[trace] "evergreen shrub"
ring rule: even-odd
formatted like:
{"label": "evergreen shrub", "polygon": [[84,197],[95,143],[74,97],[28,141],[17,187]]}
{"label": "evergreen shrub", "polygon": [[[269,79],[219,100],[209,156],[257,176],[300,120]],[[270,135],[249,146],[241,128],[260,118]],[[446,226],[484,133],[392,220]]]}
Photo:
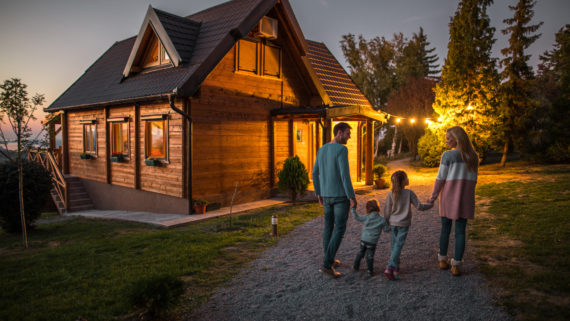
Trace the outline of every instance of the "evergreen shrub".
{"label": "evergreen shrub", "polygon": [[133,284],[130,293],[130,301],[133,306],[146,309],[148,313],[152,318],[165,315],[172,307],[174,307],[184,292],[184,282],[175,276],[169,275],[160,275],[142,279],[141,279]]}
{"label": "evergreen shrub", "polygon": [[374,164],[373,171],[375,180],[376,179],[380,179],[386,173],[387,169],[388,168],[384,165],[380,163],[375,165]]}
{"label": "evergreen shrub", "polygon": [[294,157],[290,157],[285,160],[282,170],[279,171],[277,176],[279,180],[277,185],[279,190],[284,193],[288,193],[292,201],[295,202],[298,195],[305,195],[309,182],[309,177],[304,165],[296,155]]}
{"label": "evergreen shrub", "polygon": [[420,138],[418,142],[418,152],[424,164],[429,167],[435,167],[439,166],[442,154],[448,149],[445,143],[445,136],[442,137],[436,133],[435,133],[427,129],[425,135]]}
{"label": "evergreen shrub", "polygon": [[[52,184],[52,178],[50,173],[40,165],[36,163],[23,161],[23,178],[24,186],[23,190],[24,198],[24,210],[27,230],[33,228],[33,222],[39,218],[49,198],[49,194]],[[0,197],[0,225],[6,232],[13,233],[17,233],[22,231],[19,201],[19,188],[18,167],[16,163],[12,162],[5,162],[0,165]]]}

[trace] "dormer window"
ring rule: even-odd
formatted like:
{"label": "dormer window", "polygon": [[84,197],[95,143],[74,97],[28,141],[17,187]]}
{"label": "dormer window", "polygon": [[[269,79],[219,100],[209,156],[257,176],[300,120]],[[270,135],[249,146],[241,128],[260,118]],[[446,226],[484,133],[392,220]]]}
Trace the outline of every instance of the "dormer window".
{"label": "dormer window", "polygon": [[156,36],[153,36],[150,40],[148,45],[143,56],[141,67],[143,68],[147,68],[155,66],[169,63],[170,61],[168,54],[162,45],[158,40]]}
{"label": "dormer window", "polygon": [[130,71],[135,72],[139,72],[151,68],[164,65],[171,65],[171,59],[163,44],[157,36],[151,24],[150,23],[147,27],[136,55]]}

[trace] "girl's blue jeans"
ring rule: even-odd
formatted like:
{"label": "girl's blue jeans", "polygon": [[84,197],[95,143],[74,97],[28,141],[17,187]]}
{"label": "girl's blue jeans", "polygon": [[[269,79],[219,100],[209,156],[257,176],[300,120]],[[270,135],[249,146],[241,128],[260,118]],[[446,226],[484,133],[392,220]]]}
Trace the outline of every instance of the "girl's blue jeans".
{"label": "girl's blue jeans", "polygon": [[398,269],[400,265],[400,256],[401,252],[406,240],[409,229],[409,227],[393,226],[391,228],[391,253],[389,261],[388,266],[395,269]]}
{"label": "girl's blue jeans", "polygon": [[324,215],[323,245],[324,251],[323,267],[330,268],[334,261],[335,256],[345,233],[347,220],[348,218],[350,203],[349,199],[345,197],[323,197]]}
{"label": "girl's blue jeans", "polygon": [[[465,248],[466,238],[466,232],[467,219],[460,218],[455,221],[455,244],[454,261],[461,261],[463,257]],[[447,255],[449,242],[449,238],[453,221],[453,220],[445,217],[441,217],[442,227],[440,237],[440,255],[445,256]]]}

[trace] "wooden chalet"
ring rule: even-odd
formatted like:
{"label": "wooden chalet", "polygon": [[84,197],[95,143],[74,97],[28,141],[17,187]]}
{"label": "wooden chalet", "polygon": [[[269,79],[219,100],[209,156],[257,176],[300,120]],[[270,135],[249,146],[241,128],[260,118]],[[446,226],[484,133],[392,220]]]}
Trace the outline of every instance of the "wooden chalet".
{"label": "wooden chalet", "polygon": [[190,213],[191,196],[224,206],[229,205],[235,186],[239,183],[236,202],[240,203],[269,198],[275,190],[278,172],[287,156],[299,155],[310,174],[318,147],[331,140],[331,130],[336,122],[347,120],[354,130],[348,145],[352,180],[372,184],[373,121],[385,122],[383,115],[374,109],[324,44],[305,40],[288,0],[235,0],[183,17],[149,7],[137,36],[115,43],[74,83],[46,109],[61,124],[62,140],[58,195],[65,210],[84,209],[84,204],[73,205],[74,196],[69,181],[81,182],[94,208],[132,210],[168,213]]}

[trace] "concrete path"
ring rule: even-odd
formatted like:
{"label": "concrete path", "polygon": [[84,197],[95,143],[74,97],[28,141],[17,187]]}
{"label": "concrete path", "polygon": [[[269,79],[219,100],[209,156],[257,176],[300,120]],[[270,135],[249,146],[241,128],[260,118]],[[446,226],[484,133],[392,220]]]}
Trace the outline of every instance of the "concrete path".
{"label": "concrete path", "polygon": [[[164,228],[167,228],[185,225],[221,216],[226,216],[230,214],[230,208],[227,207],[216,210],[207,212],[204,214],[184,215],[180,214],[171,214],[144,212],[139,212],[116,210],[89,210],[67,213],[63,217],[70,217],[77,216],[102,219],[111,219],[140,222]],[[235,205],[231,208],[232,214],[235,214],[258,208],[279,204],[287,201],[287,199],[281,198],[270,199]]]}

